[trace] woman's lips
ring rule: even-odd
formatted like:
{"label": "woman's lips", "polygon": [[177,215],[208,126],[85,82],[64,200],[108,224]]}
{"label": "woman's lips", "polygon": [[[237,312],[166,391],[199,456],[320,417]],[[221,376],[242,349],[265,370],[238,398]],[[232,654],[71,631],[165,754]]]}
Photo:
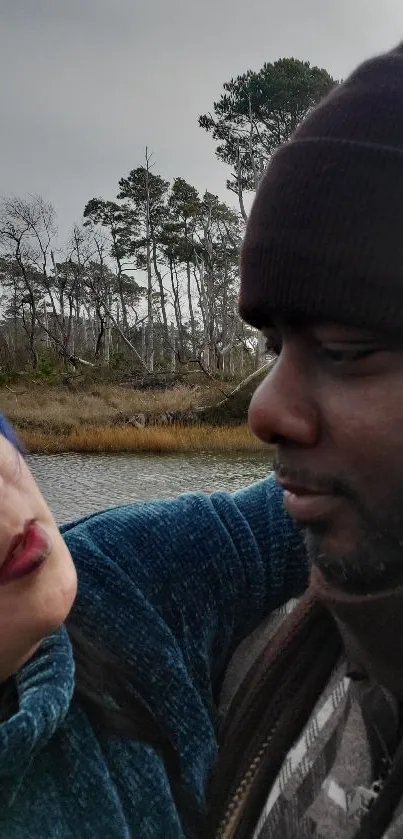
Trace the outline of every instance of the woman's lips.
{"label": "woman's lips", "polygon": [[0,567],[0,585],[4,585],[8,583],[29,575],[38,569],[49,554],[51,549],[51,543],[49,537],[36,520],[31,520],[25,527],[23,532],[14,538],[7,555],[3,563]]}

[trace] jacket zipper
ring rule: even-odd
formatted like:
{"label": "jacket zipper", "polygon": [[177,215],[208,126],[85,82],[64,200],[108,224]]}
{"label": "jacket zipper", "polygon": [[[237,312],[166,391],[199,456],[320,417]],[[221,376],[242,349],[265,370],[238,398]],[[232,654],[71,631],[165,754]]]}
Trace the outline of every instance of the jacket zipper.
{"label": "jacket zipper", "polygon": [[233,839],[244,804],[252,787],[263,758],[268,747],[276,727],[274,726],[264,740],[258,750],[254,758],[250,761],[237,786],[233,793],[230,797],[222,819],[215,835],[215,839]]}
{"label": "jacket zipper", "polygon": [[[274,705],[271,711],[274,719],[269,730],[261,731],[261,736],[256,737],[255,744],[245,756],[243,766],[241,765],[237,780],[229,789],[223,811],[223,815],[214,833],[214,839],[245,839],[243,825],[239,834],[238,831],[244,810],[244,806],[256,780],[264,757],[282,718],[282,710],[289,697],[293,696],[298,687],[299,675],[295,674],[277,693],[273,699]],[[254,707],[255,700],[261,689],[261,678],[249,698],[248,709],[238,723],[244,732],[250,723],[250,709]],[[336,662],[340,651],[339,648],[334,657]],[[330,670],[325,679],[325,684],[331,674]]]}

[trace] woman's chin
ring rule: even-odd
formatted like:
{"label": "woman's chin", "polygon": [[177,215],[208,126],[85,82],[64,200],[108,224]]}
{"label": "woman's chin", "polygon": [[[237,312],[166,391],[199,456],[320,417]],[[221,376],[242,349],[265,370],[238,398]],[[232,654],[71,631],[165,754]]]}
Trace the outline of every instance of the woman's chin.
{"label": "woman's chin", "polygon": [[48,623],[51,631],[54,631],[62,625],[66,620],[73,606],[77,593],[77,575],[76,570],[69,553],[66,548],[67,557],[63,563],[58,562],[60,569],[58,574],[55,568],[52,573],[52,578],[47,583],[48,591],[42,595],[46,604],[44,607],[44,616],[47,615]]}
{"label": "woman's chin", "polygon": [[[73,606],[77,592],[77,573],[69,552],[63,541],[59,549],[54,549],[43,565],[31,579],[21,580],[21,589],[24,584],[28,618],[28,608],[31,614],[32,637],[35,643],[39,642],[62,626],[66,620]],[[21,591],[20,597],[25,598]]]}

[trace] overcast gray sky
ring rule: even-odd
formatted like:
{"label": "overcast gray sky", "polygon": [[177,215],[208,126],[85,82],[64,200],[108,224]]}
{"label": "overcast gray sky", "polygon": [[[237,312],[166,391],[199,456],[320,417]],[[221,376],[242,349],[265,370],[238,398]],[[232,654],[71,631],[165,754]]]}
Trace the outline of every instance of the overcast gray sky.
{"label": "overcast gray sky", "polygon": [[213,141],[198,125],[198,115],[208,111],[221,92],[223,82],[251,68],[259,69],[264,62],[291,56],[325,67],[334,77],[343,77],[361,60],[403,39],[403,0],[239,0],[18,0],[0,0],[0,116],[1,122],[0,195],[38,193],[53,202],[58,212],[61,236],[66,238],[73,223],[79,221],[86,201],[95,196],[115,198],[118,179],[143,162],[145,144],[154,152],[155,170],[168,179],[181,175],[204,192],[206,188],[232,201],[225,189],[226,167],[215,159]]}

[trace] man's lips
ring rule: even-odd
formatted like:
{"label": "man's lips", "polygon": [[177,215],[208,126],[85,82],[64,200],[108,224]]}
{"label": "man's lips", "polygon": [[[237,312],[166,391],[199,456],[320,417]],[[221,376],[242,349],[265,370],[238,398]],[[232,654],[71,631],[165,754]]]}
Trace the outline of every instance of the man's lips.
{"label": "man's lips", "polygon": [[329,518],[336,510],[342,501],[341,497],[331,492],[318,487],[302,485],[282,478],[277,478],[278,482],[284,491],[284,506],[289,515],[299,522],[308,524],[323,519]]}

